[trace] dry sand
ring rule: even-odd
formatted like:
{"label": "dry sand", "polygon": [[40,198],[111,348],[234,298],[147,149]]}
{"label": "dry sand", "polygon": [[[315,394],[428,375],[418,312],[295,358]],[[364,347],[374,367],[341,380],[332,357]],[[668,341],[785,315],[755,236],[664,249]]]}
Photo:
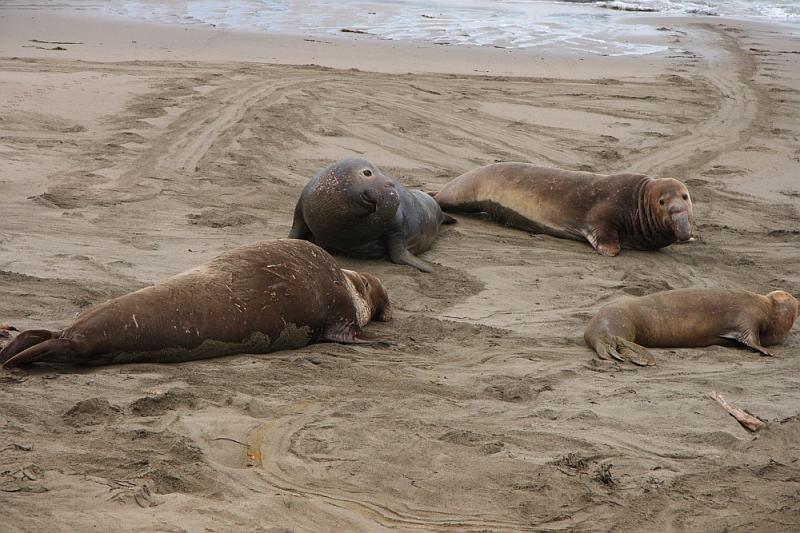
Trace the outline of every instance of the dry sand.
{"label": "dry sand", "polygon": [[[800,149],[800,43],[767,26],[668,19],[664,35],[683,51],[669,57],[632,59],[535,57],[529,53],[331,40],[326,43],[170,27],[104,23],[34,10],[1,10],[0,17],[0,318],[19,327],[61,327],[84,308],[191,267],[233,246],[287,235],[296,196],[313,172],[341,157],[359,153],[412,186],[435,189],[459,173],[492,161],[520,160],[602,172],[628,169],[683,178],[694,196],[698,241],[653,253],[625,251],[617,259],[597,256],[588,245],[512,230],[472,217],[461,217],[423,258],[438,265],[431,275],[383,262],[340,259],[342,264],[376,273],[390,288],[396,319],[367,329],[390,340],[390,346],[317,345],[301,350],[173,365],[133,365],[88,369],[46,366],[0,376],[0,531],[608,531],[798,531],[800,525],[800,336],[796,327],[774,359],[728,348],[657,350],[658,366],[644,369],[597,361],[580,340],[587,320],[600,306],[622,295],[685,287],[739,287],[761,292],[779,288],[800,294]],[[771,423],[754,437],[706,395],[713,390]],[[31,40],[84,42],[61,51],[29,48]],[[332,67],[275,65],[268,62],[321,63]]]}

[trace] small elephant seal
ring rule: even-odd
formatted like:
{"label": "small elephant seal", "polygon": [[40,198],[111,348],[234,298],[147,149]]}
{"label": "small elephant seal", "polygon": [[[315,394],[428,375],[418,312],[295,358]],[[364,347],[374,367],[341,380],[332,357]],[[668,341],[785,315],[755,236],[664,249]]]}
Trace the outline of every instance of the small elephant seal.
{"label": "small elephant seal", "polygon": [[414,256],[429,249],[438,236],[440,225],[454,223],[454,219],[443,213],[438,204],[427,194],[421,191],[407,189],[394,178],[383,173],[376,167],[364,159],[348,158],[334,164],[315,175],[305,187],[295,209],[290,238],[310,240],[331,252],[360,258],[382,258],[388,256],[394,263],[412,266],[424,272],[432,272],[431,266]]}
{"label": "small elephant seal", "polygon": [[70,327],[60,332],[41,330],[23,331],[0,352],[0,360],[5,368],[40,361],[91,365],[143,362],[176,362],[210,358],[239,353],[265,353],[282,349],[297,348],[316,342],[327,341],[347,343],[370,342],[362,337],[361,328],[372,319],[386,321],[391,318],[391,308],[387,293],[378,279],[369,274],[341,269],[327,252],[306,241],[284,239],[262,242],[234,249],[200,266],[159,283],[108,301],[83,312]]}
{"label": "small elephant seal", "polygon": [[585,342],[603,359],[612,358],[622,361],[628,360],[642,366],[655,364],[655,359],[645,347],[700,347],[712,345],[734,346],[743,345],[764,355],[773,355],[763,347],[780,343],[786,338],[798,315],[798,301],[786,291],[774,291],[764,296],[743,290],[680,289],[660,292],[638,298],[626,298],[603,307],[589,323],[584,336]]}
{"label": "small elephant seal", "polygon": [[607,256],[616,256],[622,248],[641,250],[657,250],[678,241],[689,241],[692,231],[692,205],[686,185],[673,178],[654,179],[641,174],[622,174],[606,175],[587,172],[570,171],[521,163],[492,164],[470,171],[452,180],[439,193],[431,193],[444,211],[455,212],[486,212],[493,219],[510,226],[530,232],[577,240],[586,240],[600,253]]}

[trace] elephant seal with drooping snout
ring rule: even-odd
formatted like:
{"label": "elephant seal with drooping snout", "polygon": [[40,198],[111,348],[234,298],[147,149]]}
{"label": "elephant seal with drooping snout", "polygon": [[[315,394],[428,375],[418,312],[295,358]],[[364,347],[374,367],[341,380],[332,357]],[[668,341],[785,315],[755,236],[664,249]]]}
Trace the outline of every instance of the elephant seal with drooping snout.
{"label": "elephant seal with drooping snout", "polygon": [[335,163],[314,176],[305,187],[295,208],[293,224],[289,237],[309,240],[331,252],[361,258],[382,258],[388,256],[395,263],[409,265],[425,272],[431,272],[431,266],[414,256],[429,249],[439,234],[441,224],[455,223],[454,219],[443,213],[436,201],[423,191],[406,189],[394,178],[384,173],[365,159],[349,158]]}
{"label": "elephant seal with drooping snout", "polygon": [[441,191],[432,194],[444,211],[452,212],[486,212],[494,219],[509,226],[531,232],[578,240],[586,240],[602,255],[615,256],[624,248],[640,250],[653,250],[665,247],[677,241],[689,241],[692,231],[692,205],[686,185],[673,178],[651,178],[645,175],[628,173],[610,175],[564,170],[523,163],[494,163],[468,172],[450,181]]}
{"label": "elephant seal with drooping snout", "polygon": [[391,308],[387,293],[378,279],[369,274],[341,269],[329,253],[307,241],[283,239],[262,242],[233,249],[202,265],[157,284],[100,304],[82,313],[71,326],[62,331],[33,330],[23,331],[0,352],[0,361],[5,368],[40,361],[92,365],[141,362],[176,362],[209,358],[240,353],[265,353],[277,350],[301,347],[314,342],[370,342],[362,337],[361,328],[372,319],[386,321],[391,318]]}
{"label": "elephant seal with drooping snout", "polygon": [[712,345],[743,345],[764,355],[773,355],[763,347],[780,343],[786,338],[798,315],[798,300],[785,291],[774,291],[764,296],[743,290],[680,289],[660,292],[638,298],[626,298],[603,307],[589,323],[584,335],[585,343],[603,359],[612,358],[622,361],[628,360],[639,365],[655,365],[655,359],[645,347],[700,347]]}

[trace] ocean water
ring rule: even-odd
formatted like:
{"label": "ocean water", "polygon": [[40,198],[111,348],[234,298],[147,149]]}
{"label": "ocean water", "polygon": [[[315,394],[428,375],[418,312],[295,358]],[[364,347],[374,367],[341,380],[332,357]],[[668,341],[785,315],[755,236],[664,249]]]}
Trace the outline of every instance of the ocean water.
{"label": "ocean water", "polygon": [[701,0],[697,1],[665,0],[614,0],[610,1],[588,0],[563,0],[567,2],[589,4],[603,8],[634,12],[651,12],[669,14],[710,16],[722,16],[735,18],[771,20],[786,22],[800,21],[800,0],[765,1],[761,0]]}
{"label": "ocean water", "polygon": [[652,25],[636,21],[654,14],[706,17],[721,16],[782,22],[790,32],[800,33],[800,0],[427,0],[113,0],[102,2],[86,0],[45,2],[4,0],[1,7],[47,6],[52,9],[96,10],[113,16],[168,23],[211,25],[221,28],[314,36],[329,34],[346,35],[355,38],[421,42],[448,45],[490,46],[504,48],[546,49],[556,47],[563,52],[600,54],[612,56],[649,54],[666,51],[669,47],[652,43],[664,41]]}

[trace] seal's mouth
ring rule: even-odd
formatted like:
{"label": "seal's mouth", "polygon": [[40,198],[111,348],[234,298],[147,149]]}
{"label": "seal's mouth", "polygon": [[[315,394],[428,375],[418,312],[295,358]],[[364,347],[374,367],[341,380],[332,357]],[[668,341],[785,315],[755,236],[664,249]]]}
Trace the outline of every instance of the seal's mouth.
{"label": "seal's mouth", "polygon": [[372,191],[368,190],[363,192],[359,196],[359,204],[360,204],[368,209],[370,213],[377,211],[378,199]]}
{"label": "seal's mouth", "polygon": [[692,223],[688,211],[684,210],[675,213],[671,213],[670,216],[675,236],[678,241],[687,241],[691,238],[692,232]]}

